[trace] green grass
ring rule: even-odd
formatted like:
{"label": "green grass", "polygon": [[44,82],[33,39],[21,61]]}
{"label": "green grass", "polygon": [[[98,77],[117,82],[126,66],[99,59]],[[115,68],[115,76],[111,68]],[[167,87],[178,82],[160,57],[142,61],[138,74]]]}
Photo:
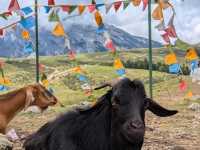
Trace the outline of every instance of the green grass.
{"label": "green grass", "polygon": [[[77,57],[78,62],[83,67],[92,83],[93,86],[96,86],[103,82],[110,80],[117,77],[114,68],[111,66],[101,64],[103,63],[108,63],[113,64],[112,56],[108,53],[79,54]],[[10,78],[13,83],[11,87],[13,89],[19,88],[28,84],[35,83],[35,60],[31,59],[15,59],[7,61],[5,68],[5,72],[6,76]],[[87,99],[84,93],[81,89],[74,90],[65,85],[64,81],[68,77],[65,77],[56,82],[51,83],[51,87],[53,87],[55,91],[55,94],[64,104],[69,105],[74,104]],[[178,81],[176,76],[165,73],[153,71],[153,80],[154,86],[153,84],[154,92],[153,90],[155,96],[159,95],[167,90],[174,93],[178,90]],[[52,68],[47,70],[48,75],[52,73],[55,68],[60,71],[68,70],[71,66],[71,63],[67,60],[67,56],[63,56],[56,56],[52,57],[48,56],[44,57],[40,57],[40,62]],[[137,78],[142,80],[145,84],[146,89],[148,92],[149,74],[148,70],[136,69],[127,69],[127,77],[133,79]],[[133,52],[120,52],[120,57],[124,60],[143,58],[147,56],[147,49],[143,49]],[[166,52],[162,49],[154,49],[154,61],[161,61],[163,58],[163,56]],[[94,94],[95,98],[99,97],[100,95],[104,93],[106,89],[105,90],[95,91]]]}

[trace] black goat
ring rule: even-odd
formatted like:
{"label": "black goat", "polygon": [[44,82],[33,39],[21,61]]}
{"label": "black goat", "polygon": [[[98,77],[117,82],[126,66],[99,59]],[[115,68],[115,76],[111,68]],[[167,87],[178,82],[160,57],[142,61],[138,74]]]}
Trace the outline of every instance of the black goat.
{"label": "black goat", "polygon": [[149,98],[146,97],[144,86],[140,81],[136,80],[132,81],[126,78],[120,80],[114,84],[106,84],[96,89],[102,88],[106,86],[112,86],[112,90],[109,91],[99,99],[96,105],[86,110],[76,110],[65,114],[54,121],[50,122],[46,124],[37,132],[29,137],[24,144],[25,150],[140,150],[143,144],[145,129],[145,112],[147,109],[159,116],[164,117],[173,115],[177,113],[177,111],[171,111],[164,108]]}

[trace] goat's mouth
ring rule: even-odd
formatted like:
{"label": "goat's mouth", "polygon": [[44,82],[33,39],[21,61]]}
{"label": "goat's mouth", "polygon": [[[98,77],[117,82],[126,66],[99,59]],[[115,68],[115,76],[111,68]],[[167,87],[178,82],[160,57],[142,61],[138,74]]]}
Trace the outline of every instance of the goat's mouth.
{"label": "goat's mouth", "polygon": [[121,133],[125,140],[130,143],[135,144],[143,142],[144,138],[145,130],[143,129],[136,129],[138,130],[130,131],[122,131]]}

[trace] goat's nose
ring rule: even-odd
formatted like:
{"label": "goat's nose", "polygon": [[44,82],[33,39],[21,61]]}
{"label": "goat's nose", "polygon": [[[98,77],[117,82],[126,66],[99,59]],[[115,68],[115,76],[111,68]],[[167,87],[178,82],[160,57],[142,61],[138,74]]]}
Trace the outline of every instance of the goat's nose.
{"label": "goat's nose", "polygon": [[144,128],[144,124],[140,121],[136,121],[138,120],[134,121],[130,121],[130,127],[135,129],[139,129]]}

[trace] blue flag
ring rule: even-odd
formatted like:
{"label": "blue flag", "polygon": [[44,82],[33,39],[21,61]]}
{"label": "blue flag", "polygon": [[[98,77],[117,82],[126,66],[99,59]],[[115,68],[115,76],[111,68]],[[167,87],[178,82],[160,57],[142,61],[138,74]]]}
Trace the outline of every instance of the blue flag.
{"label": "blue flag", "polygon": [[0,85],[0,91],[7,91],[8,89],[9,88],[3,85]]}
{"label": "blue flag", "polygon": [[193,60],[195,61],[192,61],[190,65],[191,72],[192,74],[197,67],[198,69],[198,62],[199,64],[198,60]]}
{"label": "blue flag", "polygon": [[35,26],[35,21],[33,16],[29,17],[25,19],[22,19],[20,22],[20,23],[24,28],[29,29]]}
{"label": "blue flag", "polygon": [[49,12],[51,8],[48,6],[44,6],[45,12],[45,13],[49,13]]}
{"label": "blue flag", "polygon": [[102,25],[99,26],[97,30],[96,29],[97,34],[103,33],[105,31],[105,27],[103,23]]}
{"label": "blue flag", "polygon": [[126,74],[125,69],[121,68],[123,69],[120,69],[116,70],[117,74],[120,76],[122,76]]}
{"label": "blue flag", "polygon": [[33,12],[33,11],[30,7],[26,7],[21,9],[25,15],[27,15]]}
{"label": "blue flag", "polygon": [[181,71],[181,67],[180,64],[173,64],[169,66],[169,73],[177,74]]}
{"label": "blue flag", "polygon": [[78,73],[77,77],[80,81],[85,82],[87,81],[87,77],[83,75],[79,74]]}
{"label": "blue flag", "polygon": [[25,48],[24,46],[23,52],[27,54],[31,54],[33,51],[33,47],[31,42],[27,42],[26,44],[25,42]]}

